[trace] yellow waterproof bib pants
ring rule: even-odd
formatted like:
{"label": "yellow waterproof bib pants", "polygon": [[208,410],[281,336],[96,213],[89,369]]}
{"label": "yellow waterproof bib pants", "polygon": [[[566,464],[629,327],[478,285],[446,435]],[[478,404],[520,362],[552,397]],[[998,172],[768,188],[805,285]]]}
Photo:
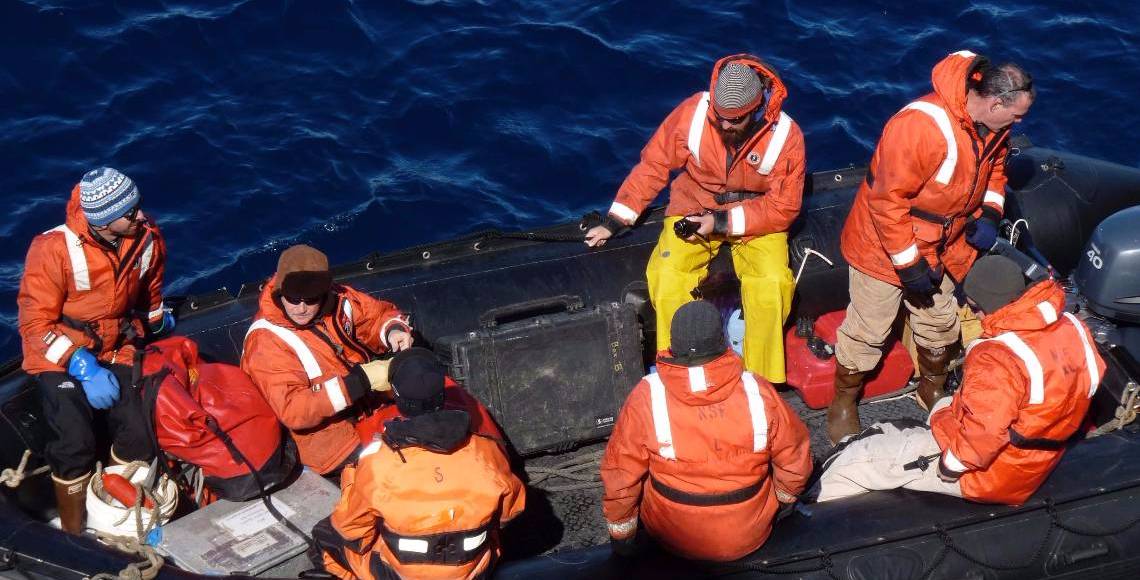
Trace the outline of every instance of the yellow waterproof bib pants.
{"label": "yellow waterproof bib pants", "polygon": [[786,381],[783,333],[783,324],[790,311],[795,282],[789,267],[787,236],[785,232],[764,235],[746,242],[719,239],[686,241],[675,236],[672,225],[681,217],[667,217],[661,235],[648,263],[647,274],[650,297],[656,311],[658,351],[670,348],[670,326],[674,313],[684,304],[693,300],[690,291],[695,288],[707,271],[709,263],[723,243],[732,244],[732,256],[736,274],[741,282],[742,307],[745,324],[745,335],[743,348],[745,368],[773,383],[782,383]]}

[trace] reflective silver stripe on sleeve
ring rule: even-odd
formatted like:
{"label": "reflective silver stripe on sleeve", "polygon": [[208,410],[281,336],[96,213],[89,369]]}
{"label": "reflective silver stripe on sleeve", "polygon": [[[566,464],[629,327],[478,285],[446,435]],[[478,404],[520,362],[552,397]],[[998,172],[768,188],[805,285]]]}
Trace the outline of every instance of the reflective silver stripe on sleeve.
{"label": "reflective silver stripe on sleeve", "polygon": [[1082,343],[1084,351],[1087,371],[1089,375],[1090,385],[1088,395],[1089,398],[1093,397],[1099,385],[1100,377],[1099,369],[1097,366],[1095,353],[1090,339],[1083,324],[1074,316],[1066,311],[1063,315],[1075,326]]}
{"label": "reflective silver stripe on sleeve", "polygon": [[943,456],[943,462],[948,469],[956,473],[963,473],[969,469],[954,455],[950,449],[946,449]]}
{"label": "reflective silver stripe on sleeve", "polygon": [[625,205],[615,201],[611,205],[609,212],[614,215],[627,224],[631,224],[637,220],[639,214],[637,212]]}
{"label": "reflective silver stripe on sleeve", "polygon": [[1005,196],[1003,194],[990,190],[986,190],[983,203],[991,203],[999,207],[1004,209]]}
{"label": "reflective silver stripe on sleeve", "polygon": [[902,251],[889,255],[894,266],[902,266],[913,262],[918,256],[918,249],[916,244],[913,244]]}
{"label": "reflective silver stripe on sleeve", "polygon": [[710,97],[709,92],[703,92],[695,108],[690,124],[687,146],[691,153],[696,164],[700,166],[700,146],[706,124],[707,112],[709,107]]}
{"label": "reflective silver stripe on sleeve", "polygon": [[1038,303],[1036,307],[1041,314],[1044,320],[1047,325],[1052,324],[1058,320],[1058,315],[1056,310],[1050,302],[1046,301],[1044,302]]}
{"label": "reflective silver stripe on sleeve", "polygon": [[334,414],[348,407],[348,401],[345,395],[343,384],[339,377],[333,377],[323,383],[324,391],[332,406]]}
{"label": "reflective silver stripe on sleeve", "polygon": [[786,142],[792,123],[792,119],[785,112],[781,111],[774,129],[775,132],[767,148],[760,164],[757,170],[761,175],[769,175],[773,169],[778,158]]}
{"label": "reflective silver stripe on sleeve", "polygon": [[72,340],[67,335],[58,335],[51,343],[45,354],[45,358],[53,364],[62,365],[61,360],[63,356],[74,344]]}
{"label": "reflective silver stripe on sleeve", "polygon": [[949,184],[953,176],[957,161],[958,153],[956,141],[948,114],[941,107],[925,101],[916,101],[907,105],[904,110],[911,109],[921,111],[933,119],[945,139],[947,150],[946,155],[935,176],[935,181],[942,184]]}
{"label": "reflective silver stripe on sleeve", "polygon": [[628,519],[620,522],[607,522],[607,527],[611,536],[618,537],[626,537],[635,532],[638,524],[638,518],[636,515]]}
{"label": "reflective silver stripe on sleeve", "polygon": [[83,248],[83,244],[79,237],[69,228],[65,225],[60,225],[44,233],[56,231],[63,233],[65,238],[65,245],[67,249],[75,285],[77,291],[86,291],[91,289],[88,266]]}
{"label": "reflective silver stripe on sleeve", "polygon": [[666,400],[665,386],[657,374],[652,374],[645,377],[650,387],[652,415],[656,437],[659,444],[659,455],[666,459],[677,460],[673,444]]}
{"label": "reflective silver stripe on sleeve", "polygon": [[745,372],[741,376],[748,403],[753,431],[753,452],[759,452],[765,449],[767,441],[767,424],[765,407],[759,391],[759,386],[757,381],[751,373]]}
{"label": "reflective silver stripe on sleeve", "polygon": [[729,210],[729,233],[733,236],[743,236],[745,231],[745,211],[743,206],[738,205]]}

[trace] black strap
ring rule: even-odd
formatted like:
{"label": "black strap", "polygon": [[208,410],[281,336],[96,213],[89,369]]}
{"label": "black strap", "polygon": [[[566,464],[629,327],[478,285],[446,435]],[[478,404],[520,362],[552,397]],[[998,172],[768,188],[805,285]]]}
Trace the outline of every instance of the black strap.
{"label": "black strap", "polygon": [[731,492],[708,494],[699,494],[682,491],[665,485],[651,475],[650,480],[653,487],[659,494],[673,502],[691,506],[704,507],[731,505],[743,502],[757,495],[762,488],[763,480],[751,485]]}
{"label": "black strap", "polygon": [[957,216],[946,216],[926,211],[916,207],[910,207],[910,213],[913,217],[942,226],[944,229],[948,228]]}
{"label": "black strap", "polygon": [[311,547],[315,546],[311,537],[282,515],[272,503],[267,489],[258,471],[234,443],[227,433],[223,431],[212,416],[207,413],[205,421],[207,427],[215,436],[219,438],[235,460],[243,464],[248,468],[258,487],[260,498],[271,515],[287,528],[298,535]]}
{"label": "black strap", "polygon": [[745,201],[763,196],[766,192],[742,191],[729,191],[715,194],[714,199],[718,205],[723,205]]}
{"label": "black strap", "polygon": [[[402,535],[392,531],[382,524],[379,530],[385,542],[398,561],[403,564],[429,564],[457,566],[471,562],[480,557],[490,544],[490,529],[497,524],[498,518],[494,517],[488,524],[471,530],[445,532],[431,535],[415,536]],[[417,551],[401,550],[398,545],[401,539],[427,543],[426,553]],[[463,549],[463,542],[465,538],[476,536],[484,533],[486,537],[477,549],[467,551]]]}
{"label": "black strap", "polygon": [[907,463],[902,466],[903,470],[909,470],[918,469],[924,472],[933,463],[940,459],[941,453],[936,453],[931,455],[921,456],[911,462]]}
{"label": "black strap", "polygon": [[1064,448],[1067,444],[1067,440],[1059,440],[1044,438],[1026,438],[1011,427],[1008,430],[1010,444],[1017,448],[1033,450],[1059,450]]}

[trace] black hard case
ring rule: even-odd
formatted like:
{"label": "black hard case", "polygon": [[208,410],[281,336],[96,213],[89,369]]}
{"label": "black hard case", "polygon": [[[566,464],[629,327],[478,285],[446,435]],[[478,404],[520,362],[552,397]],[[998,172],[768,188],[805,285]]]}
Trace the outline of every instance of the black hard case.
{"label": "black hard case", "polygon": [[439,338],[434,345],[438,356],[448,367],[450,375],[487,406],[516,451],[523,455],[566,448],[608,436],[624,400],[643,375],[640,332],[635,306],[610,302],[587,310],[577,296],[556,296],[493,309],[480,316],[480,328],[467,333]]}

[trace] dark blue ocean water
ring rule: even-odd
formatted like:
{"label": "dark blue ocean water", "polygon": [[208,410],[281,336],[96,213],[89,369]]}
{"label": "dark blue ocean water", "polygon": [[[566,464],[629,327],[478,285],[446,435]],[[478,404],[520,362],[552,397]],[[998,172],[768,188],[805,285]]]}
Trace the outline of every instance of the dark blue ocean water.
{"label": "dark blue ocean water", "polygon": [[1038,143],[1134,166],[1140,164],[1140,117],[1133,104],[1140,93],[1140,9],[1125,1],[1032,2],[654,1],[201,1],[4,0],[0,87],[0,360],[18,354],[15,298],[28,241],[37,233],[61,223],[67,194],[86,169],[106,164],[132,175],[169,242],[168,294],[202,292],[263,277],[272,272],[280,248],[302,241],[321,247],[335,262],[493,227],[521,230],[567,219],[607,205],[647,138],[673,106],[708,83],[711,63],[724,54],[754,51],[779,69],[791,93],[785,108],[805,129],[810,170],[867,163],[884,121],[900,107],[928,90],[930,67],[945,54],[962,48],[1021,63],[1035,75],[1040,98],[1020,129]]}

